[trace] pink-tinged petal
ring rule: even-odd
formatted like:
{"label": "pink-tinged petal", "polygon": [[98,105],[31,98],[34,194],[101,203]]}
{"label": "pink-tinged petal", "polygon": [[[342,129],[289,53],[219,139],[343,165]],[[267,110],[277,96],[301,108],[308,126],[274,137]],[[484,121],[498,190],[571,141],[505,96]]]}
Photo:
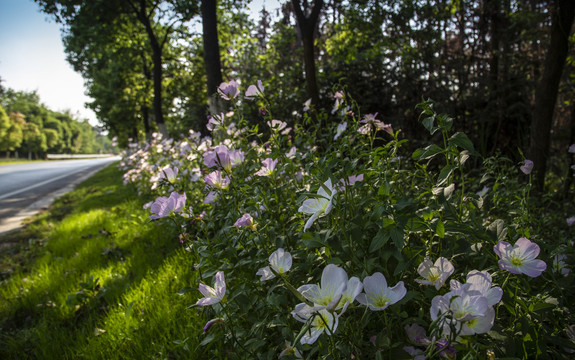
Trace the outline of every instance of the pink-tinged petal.
{"label": "pink-tinged petal", "polygon": [[462,285],[459,281],[455,280],[451,280],[450,283],[450,289],[452,290],[456,290],[460,289]]}
{"label": "pink-tinged petal", "polygon": [[260,281],[266,281],[275,278],[275,276],[272,272],[269,266],[264,268],[259,268],[256,274],[257,276],[261,276]]}
{"label": "pink-tinged petal", "polygon": [[217,298],[205,297],[206,298],[202,298],[197,301],[196,305],[201,306],[207,306],[215,304],[221,301]]}
{"label": "pink-tinged petal", "polygon": [[511,247],[510,243],[503,241],[499,241],[494,247],[494,252],[501,258],[502,258],[509,248],[510,247]]}
{"label": "pink-tinged petal", "polygon": [[307,284],[299,287],[297,290],[300,293],[308,300],[312,302],[321,296],[321,290],[318,285],[314,284]]}
{"label": "pink-tinged petal", "polygon": [[394,304],[401,300],[406,294],[406,289],[403,281],[399,281],[394,287],[390,289],[389,295],[390,299],[389,304],[390,305]]}
{"label": "pink-tinged petal", "polygon": [[521,272],[517,267],[513,266],[509,260],[505,258],[506,259],[499,260],[498,263],[500,269],[510,272],[514,274],[521,274]]}
{"label": "pink-tinged petal", "polygon": [[365,293],[361,293],[357,295],[355,299],[357,301],[361,304],[365,306],[368,306],[368,303],[366,298],[366,294]]}
{"label": "pink-tinged petal", "polygon": [[306,223],[304,227],[304,232],[311,227],[311,226],[318,217],[319,217],[320,213],[319,212],[315,212]]}
{"label": "pink-tinged petal", "polygon": [[472,284],[472,288],[481,291],[482,293],[487,290],[491,288],[492,284],[492,278],[488,272],[484,271],[472,270],[467,274],[466,282]]}
{"label": "pink-tinged petal", "polygon": [[367,276],[363,281],[365,293],[381,293],[380,289],[383,288],[387,288],[387,282],[385,277],[382,273],[378,272],[377,272],[372,275],[373,276]]}
{"label": "pink-tinged petal", "polygon": [[546,270],[547,266],[545,262],[541,260],[535,259],[537,260],[532,260],[527,262],[523,265],[521,269],[524,274],[531,277],[536,277],[540,276],[542,272]]}
{"label": "pink-tinged petal", "polygon": [[226,287],[224,273],[223,271],[219,271],[216,273],[216,277],[215,286],[217,290],[219,289],[223,289],[223,293],[225,293]]}
{"label": "pink-tinged petal", "polygon": [[519,248],[524,255],[524,259],[527,260],[531,260],[535,258],[539,255],[540,250],[539,246],[535,243],[525,238],[519,238],[516,243],[515,246]]}
{"label": "pink-tinged petal", "polygon": [[311,345],[315,343],[319,337],[323,332],[323,329],[313,328],[306,332],[305,335],[301,338],[300,342],[302,345],[306,344]]}
{"label": "pink-tinged petal", "polygon": [[493,308],[489,307],[486,312],[485,315],[477,317],[463,324],[460,335],[467,336],[478,334],[482,334],[486,333],[493,327],[494,323],[495,316],[495,312]]}
{"label": "pink-tinged petal", "polygon": [[501,299],[503,294],[503,290],[499,287],[494,287],[490,289],[489,289],[485,295],[487,299],[488,303],[489,306],[493,306],[498,303]]}
{"label": "pink-tinged petal", "polygon": [[325,289],[331,286],[337,287],[341,284],[347,284],[348,280],[348,276],[344,269],[337,266],[333,264],[328,264],[324,269],[322,273],[321,284],[322,289]]}
{"label": "pink-tinged petal", "polygon": [[437,295],[433,298],[431,303],[430,312],[431,319],[434,321],[439,317],[439,315],[449,310],[450,303],[448,299],[446,299],[446,297]]}
{"label": "pink-tinged petal", "polygon": [[206,297],[213,297],[216,295],[216,291],[211,287],[201,283],[199,285],[199,290],[203,296],[204,295]]}
{"label": "pink-tinged petal", "polygon": [[442,274],[443,280],[445,281],[454,271],[454,267],[452,263],[447,259],[443,257],[439,257],[436,261],[434,265],[439,268],[439,269]]}

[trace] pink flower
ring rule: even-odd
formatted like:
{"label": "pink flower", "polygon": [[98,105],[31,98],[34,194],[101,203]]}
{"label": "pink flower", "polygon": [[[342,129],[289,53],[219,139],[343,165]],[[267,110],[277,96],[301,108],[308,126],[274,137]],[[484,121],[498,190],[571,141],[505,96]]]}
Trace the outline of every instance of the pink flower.
{"label": "pink flower", "polygon": [[181,195],[176,192],[172,192],[169,198],[163,197],[159,197],[151,204],[150,209],[154,215],[147,217],[152,220],[163,218],[169,216],[172,212],[177,213],[181,211],[185,205],[186,199],[186,194]]}
{"label": "pink flower", "polygon": [[520,168],[523,173],[527,175],[530,174],[534,166],[534,165],[533,161],[529,160],[526,159],[524,163]]}
{"label": "pink flower", "polygon": [[266,158],[266,159],[262,161],[263,166],[262,167],[259,171],[255,173],[255,175],[264,177],[272,175],[278,162],[278,159],[274,160],[270,158]]}
{"label": "pink flower", "polygon": [[223,125],[225,118],[225,114],[222,112],[221,114],[212,116],[208,115],[208,122],[206,126],[209,131],[213,131],[216,128]]}
{"label": "pink flower", "polygon": [[334,141],[338,139],[343,133],[347,128],[347,122],[344,121],[343,123],[339,124],[338,125],[336,130],[336,134],[335,134],[333,139]]}
{"label": "pink flower", "polygon": [[240,164],[244,159],[244,153],[240,150],[229,150],[226,145],[221,145],[217,146],[213,151],[209,151],[203,154],[204,160],[204,164],[209,167],[219,166],[224,169],[228,172],[230,172],[232,168]]}
{"label": "pink flower", "polygon": [[303,111],[306,112],[310,109],[311,103],[312,98],[311,100],[311,98],[309,99],[304,102],[304,106]]}
{"label": "pink flower", "polygon": [[206,184],[214,188],[225,189],[229,186],[230,182],[230,180],[229,176],[223,177],[222,177],[221,171],[217,170],[205,176],[204,180]]}
{"label": "pink flower", "polygon": [[252,230],[256,230],[256,228],[257,224],[255,224],[251,215],[247,213],[246,213],[235,222],[234,226],[238,228],[247,227],[251,228]]}
{"label": "pink flower", "polygon": [[218,303],[223,300],[226,290],[226,285],[223,271],[218,271],[215,276],[216,280],[213,288],[209,286],[199,283],[199,291],[205,296],[196,302],[196,305],[201,306],[205,306],[212,305]]}
{"label": "pink flower", "polygon": [[214,202],[217,199],[218,195],[216,192],[212,191],[210,191],[206,197],[203,202],[205,204],[210,204]]}
{"label": "pink flower", "polygon": [[364,135],[368,134],[374,126],[377,130],[381,130],[386,132],[393,136],[393,130],[390,124],[386,124],[380,120],[376,119],[377,113],[373,114],[366,114],[362,120],[359,122],[366,124],[358,129],[358,132]]}
{"label": "pink flower", "polygon": [[250,85],[246,91],[245,94],[245,98],[249,100],[253,100],[254,99],[258,96],[263,95],[264,89],[264,87],[261,80],[257,80],[257,86],[255,85]]}
{"label": "pink flower", "polygon": [[239,85],[235,80],[231,80],[229,83],[222,82],[218,88],[218,92],[221,97],[226,100],[231,100],[235,98],[239,95]]}
{"label": "pink flower", "polygon": [[526,238],[520,238],[513,246],[507,242],[501,241],[494,246],[494,252],[502,259],[498,262],[500,268],[515,274],[522,274],[522,273],[531,277],[536,277],[546,270],[547,264],[543,261],[535,258],[539,255],[540,249],[538,245]]}
{"label": "pink flower", "polygon": [[575,223],[575,216],[571,217],[570,217],[566,219],[567,225],[570,226],[574,225]]}
{"label": "pink flower", "polygon": [[203,329],[204,333],[207,333],[212,326],[217,323],[223,323],[225,320],[222,318],[215,318],[210,320],[205,324],[205,325]]}

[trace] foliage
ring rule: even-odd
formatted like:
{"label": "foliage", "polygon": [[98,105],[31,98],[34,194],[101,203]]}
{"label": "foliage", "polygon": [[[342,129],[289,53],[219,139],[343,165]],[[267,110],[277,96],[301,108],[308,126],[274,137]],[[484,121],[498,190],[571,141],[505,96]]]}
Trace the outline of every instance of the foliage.
{"label": "foliage", "polygon": [[27,152],[29,156],[41,157],[46,153],[66,153],[73,154],[82,153],[89,154],[115,151],[112,141],[102,135],[85,120],[79,121],[69,112],[57,112],[49,109],[41,103],[36,92],[21,92],[7,89],[0,102],[8,115],[8,126],[4,133],[0,133],[0,151],[13,152],[18,156],[18,151]]}
{"label": "foliage", "polygon": [[[437,141],[411,152],[402,132],[377,119],[377,114],[360,115],[359,107],[345,92],[336,92],[333,115],[317,113],[321,126],[303,112],[303,122],[291,129],[270,115],[279,104],[270,100],[267,86],[256,101],[266,105],[257,127],[249,124],[238,106],[246,88],[230,101],[234,114],[210,119],[211,138],[192,132],[178,139],[164,139],[158,135],[145,146],[131,145],[121,164],[126,182],[137,185],[140,195],[149,199],[150,218],[168,228],[177,228],[199,275],[198,282],[182,289],[183,300],[204,317],[206,335],[194,350],[195,357],[275,359],[286,345],[295,347],[307,358],[407,358],[411,356],[489,358],[568,358],[575,347],[572,335],[573,309],[572,263],[573,249],[567,233],[571,231],[564,219],[575,212],[571,203],[554,204],[550,197],[534,197],[530,194],[531,178],[516,164],[500,156],[482,159],[468,135],[456,129],[455,119],[435,111],[436,104],[427,100],[418,105],[420,126]],[[351,277],[362,279],[364,292],[373,291],[373,280],[383,275],[390,286],[405,286],[407,292],[383,307],[372,302],[369,307],[361,305],[372,295],[353,296],[345,314],[319,301],[310,303],[309,283],[327,286],[322,273],[334,264]],[[457,289],[479,272],[488,280],[487,290],[500,294],[496,300]],[[262,281],[256,276],[273,270],[279,248],[290,253],[294,263],[287,272],[275,270],[273,279]],[[441,258],[454,266],[441,283],[421,266]],[[529,275],[510,273],[501,261],[521,265],[530,261],[547,269]],[[520,255],[526,245],[542,250],[537,260]],[[517,243],[516,257],[506,258],[499,250]],[[473,158],[483,164],[478,177],[470,163]],[[480,299],[485,304],[481,311],[468,303]],[[315,341],[310,332],[326,329]],[[435,287],[421,285],[428,275]],[[463,317],[455,304],[466,303]],[[416,327],[427,334],[411,335]],[[316,306],[302,313],[305,304]],[[216,280],[215,290],[206,291]],[[198,285],[202,295],[192,290]]]}

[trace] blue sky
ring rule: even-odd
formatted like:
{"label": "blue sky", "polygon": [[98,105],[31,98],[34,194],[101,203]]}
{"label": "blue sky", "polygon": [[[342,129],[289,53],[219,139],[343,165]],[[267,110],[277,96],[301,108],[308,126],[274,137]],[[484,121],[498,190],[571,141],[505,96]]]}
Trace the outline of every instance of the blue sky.
{"label": "blue sky", "polygon": [[66,61],[61,38],[59,24],[40,11],[38,5],[31,0],[0,0],[0,76],[3,86],[21,91],[37,91],[41,100],[48,108],[58,111],[69,109],[81,119],[89,119],[92,124],[97,124],[96,115],[90,110],[85,108],[84,103],[91,101],[84,93],[83,80],[79,74],[75,73]]}
{"label": "blue sky", "polygon": [[[66,61],[60,31],[60,25],[47,15],[40,12],[39,6],[31,0],[0,0],[0,76],[3,86],[20,91],[37,91],[41,101],[49,108],[56,111],[70,110],[80,119],[88,119],[92,125],[97,125],[97,120],[95,114],[83,105],[90,100],[86,95],[82,77],[73,71],[71,67]],[[253,0],[251,7],[257,14],[264,3],[269,11],[278,6],[278,0]]]}

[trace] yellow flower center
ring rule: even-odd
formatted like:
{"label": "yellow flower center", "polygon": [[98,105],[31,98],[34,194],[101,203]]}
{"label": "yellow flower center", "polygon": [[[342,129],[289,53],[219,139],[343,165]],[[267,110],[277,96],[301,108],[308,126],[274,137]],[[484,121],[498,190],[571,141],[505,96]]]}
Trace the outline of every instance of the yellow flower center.
{"label": "yellow flower center", "polygon": [[521,267],[523,265],[524,261],[521,257],[516,256],[512,256],[510,259],[511,264],[516,267]]}

